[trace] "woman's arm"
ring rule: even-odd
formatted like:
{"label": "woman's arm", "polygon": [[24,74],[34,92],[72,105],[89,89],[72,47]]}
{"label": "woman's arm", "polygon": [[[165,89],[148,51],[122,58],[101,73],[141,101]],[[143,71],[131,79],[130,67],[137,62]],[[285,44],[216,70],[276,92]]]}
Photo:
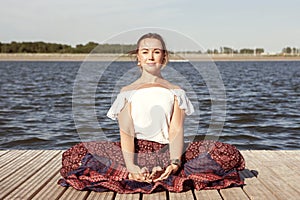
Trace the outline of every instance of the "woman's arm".
{"label": "woman's arm", "polygon": [[130,112],[131,114],[131,104],[127,102],[124,107],[118,115],[118,121],[120,130],[121,146],[124,159],[127,169],[130,173],[129,174],[129,179],[135,180],[138,181],[144,181],[148,182],[149,181],[145,178],[149,176],[149,174],[146,169],[142,169],[134,163],[135,149],[134,141],[135,135],[135,133],[132,118]]}
{"label": "woman's arm", "polygon": [[182,152],[183,154],[184,138],[184,124],[185,114],[184,110],[180,109],[178,103],[177,98],[175,98],[173,113],[171,118],[169,132],[170,152],[170,159],[173,160],[177,159],[181,160]]}
{"label": "woman's arm", "polygon": [[130,104],[127,102],[124,107],[120,112],[118,115],[118,120],[120,132],[121,144],[122,151],[126,166],[129,171],[134,165],[134,151],[135,153],[134,144],[134,128],[132,120],[130,113]]}
{"label": "woman's arm", "polygon": [[[173,160],[177,160],[181,163],[181,157],[183,152],[184,142],[184,124],[185,114],[184,110],[180,109],[178,103],[177,99],[175,97],[173,112],[170,123],[169,132],[169,141],[170,159]],[[179,168],[179,165],[175,164],[170,164],[166,169],[164,173],[158,178],[154,180],[154,182],[163,180],[168,178],[171,173],[175,173]]]}

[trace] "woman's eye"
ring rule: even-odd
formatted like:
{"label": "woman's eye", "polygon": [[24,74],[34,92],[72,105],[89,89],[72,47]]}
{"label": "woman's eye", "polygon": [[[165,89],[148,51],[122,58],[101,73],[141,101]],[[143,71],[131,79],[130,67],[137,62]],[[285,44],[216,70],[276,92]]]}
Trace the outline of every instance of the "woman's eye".
{"label": "woman's eye", "polygon": [[148,52],[147,51],[143,51],[142,54],[147,54]]}

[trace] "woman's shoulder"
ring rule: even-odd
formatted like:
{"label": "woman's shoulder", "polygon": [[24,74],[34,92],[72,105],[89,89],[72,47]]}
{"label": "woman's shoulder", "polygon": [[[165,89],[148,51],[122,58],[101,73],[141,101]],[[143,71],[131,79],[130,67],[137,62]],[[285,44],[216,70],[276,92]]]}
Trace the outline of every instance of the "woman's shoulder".
{"label": "woman's shoulder", "polygon": [[128,85],[129,86],[125,86],[121,88],[120,93],[123,93],[131,91],[134,89],[133,87]]}

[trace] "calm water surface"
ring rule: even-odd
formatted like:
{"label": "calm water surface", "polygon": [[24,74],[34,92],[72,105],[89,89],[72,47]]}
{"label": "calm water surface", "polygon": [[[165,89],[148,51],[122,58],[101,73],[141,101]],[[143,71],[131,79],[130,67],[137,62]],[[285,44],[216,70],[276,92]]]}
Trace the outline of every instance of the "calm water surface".
{"label": "calm water surface", "polygon": [[[116,62],[109,65],[97,83],[95,99],[97,123],[90,123],[87,118],[75,126],[72,108],[73,87],[82,62],[0,62],[0,72],[1,76],[0,85],[0,149],[65,149],[83,140],[107,139],[115,142],[119,139],[117,122],[109,119],[105,115],[122,84],[127,84],[126,80],[120,81],[120,77],[128,74],[132,77],[131,81],[138,77],[139,72],[132,62]],[[217,135],[220,141],[234,144],[240,149],[300,149],[300,61],[286,61],[254,62],[216,62],[226,90],[226,117],[221,135]],[[186,140],[203,138],[207,133],[208,127],[211,121],[211,100],[207,85],[203,78],[194,70],[189,63],[170,63],[168,67],[173,73],[165,75],[174,78],[176,84],[183,84],[183,88],[187,90],[188,95],[197,94],[189,97],[198,103],[200,117],[191,116],[186,119]],[[88,100],[92,98],[83,97],[76,107],[82,109],[82,116],[94,105]],[[189,83],[189,87],[184,88],[185,82],[177,81],[176,77],[183,78]],[[85,94],[87,89],[83,86],[77,95]],[[95,63],[92,65],[107,66],[107,63]],[[103,128],[100,132],[98,127]]]}

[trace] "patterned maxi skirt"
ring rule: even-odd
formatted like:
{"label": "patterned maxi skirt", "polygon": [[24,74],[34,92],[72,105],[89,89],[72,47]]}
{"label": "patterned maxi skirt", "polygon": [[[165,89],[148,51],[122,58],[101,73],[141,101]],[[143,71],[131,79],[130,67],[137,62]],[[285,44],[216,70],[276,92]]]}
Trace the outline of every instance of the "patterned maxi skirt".
{"label": "patterned maxi skirt", "polygon": [[[245,162],[243,157],[237,149],[232,145],[220,142],[207,140],[190,143],[186,145],[182,160],[181,168],[174,174],[170,175],[166,180],[151,183],[139,182],[127,179],[129,173],[126,169],[120,145],[120,142],[92,142],[80,143],[72,147],[63,153],[62,160],[62,167],[60,171],[63,178],[57,182],[62,186],[71,186],[78,190],[90,190],[99,192],[106,191],[114,191],[120,193],[149,193],[166,190],[173,192],[180,192],[192,189],[200,190],[203,189],[219,189],[234,186],[238,186],[243,185],[243,181],[240,179],[238,171],[243,170],[245,166]],[[135,158],[135,162],[138,166],[150,169],[156,166],[167,167],[170,163],[170,157],[167,145],[145,140],[135,140],[135,147],[136,151]]]}

